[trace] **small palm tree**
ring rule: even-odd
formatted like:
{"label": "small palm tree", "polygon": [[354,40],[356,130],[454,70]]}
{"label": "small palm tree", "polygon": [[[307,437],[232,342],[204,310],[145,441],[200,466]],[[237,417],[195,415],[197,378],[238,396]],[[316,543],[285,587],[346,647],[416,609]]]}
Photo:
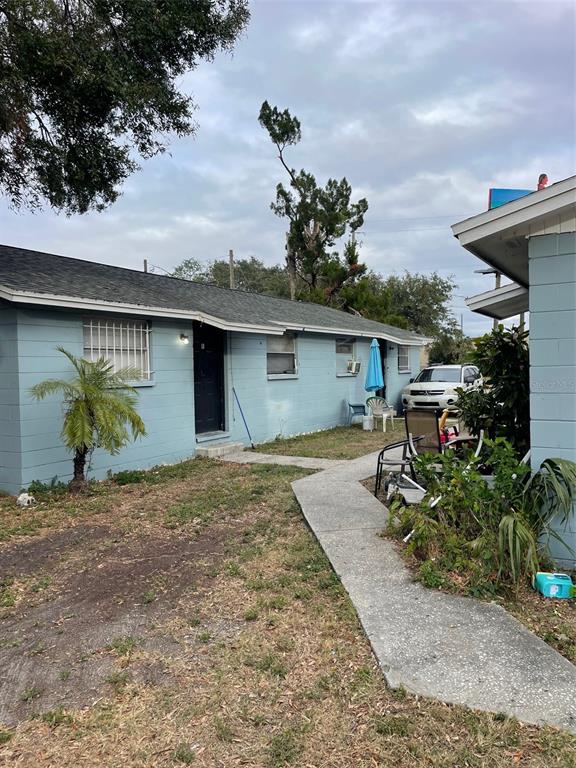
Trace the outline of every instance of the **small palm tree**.
{"label": "small palm tree", "polygon": [[66,406],[61,436],[67,448],[74,452],[74,472],[71,488],[78,490],[86,484],[85,471],[87,456],[97,446],[114,455],[130,440],[129,429],[133,439],[146,434],[144,423],[135,409],[138,395],[137,391],[125,382],[140,377],[140,372],[136,369],[127,367],[114,373],[112,364],[103,357],[93,362],[77,357],[59,346],[58,351],[65,355],[72,364],[76,374],[71,380],[57,379],[48,379],[32,387],[29,392],[34,398],[40,400],[51,394],[62,393]]}

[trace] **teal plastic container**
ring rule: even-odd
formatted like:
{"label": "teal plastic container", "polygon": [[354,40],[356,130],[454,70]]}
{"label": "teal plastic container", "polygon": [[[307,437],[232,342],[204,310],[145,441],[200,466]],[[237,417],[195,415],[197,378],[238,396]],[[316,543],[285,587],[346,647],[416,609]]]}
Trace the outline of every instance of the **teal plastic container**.
{"label": "teal plastic container", "polygon": [[571,579],[567,574],[557,573],[537,572],[533,578],[533,587],[544,596],[553,598],[562,599],[572,598],[573,594],[574,586]]}

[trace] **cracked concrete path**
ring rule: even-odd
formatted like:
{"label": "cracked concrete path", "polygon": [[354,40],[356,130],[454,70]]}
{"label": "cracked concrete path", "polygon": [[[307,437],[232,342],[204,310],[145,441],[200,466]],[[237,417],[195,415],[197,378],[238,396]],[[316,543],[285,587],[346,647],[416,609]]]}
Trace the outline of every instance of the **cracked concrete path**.
{"label": "cracked concrete path", "polygon": [[[410,692],[477,709],[509,715],[527,723],[552,725],[576,733],[576,667],[528,630],[498,605],[434,591],[415,583],[392,542],[379,536],[387,521],[387,510],[359,481],[374,475],[377,452],[351,461],[332,463],[326,470],[294,482],[292,486],[305,517],[350,596],[387,681],[392,688],[403,687]],[[274,455],[263,458],[261,462],[302,464]],[[246,453],[225,460],[241,461]]]}

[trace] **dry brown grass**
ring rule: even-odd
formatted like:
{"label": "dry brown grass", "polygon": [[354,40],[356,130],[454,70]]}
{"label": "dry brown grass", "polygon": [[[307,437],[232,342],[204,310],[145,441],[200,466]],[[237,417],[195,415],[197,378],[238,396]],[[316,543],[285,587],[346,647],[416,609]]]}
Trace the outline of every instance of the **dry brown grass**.
{"label": "dry brown grass", "polygon": [[349,427],[340,427],[290,438],[284,438],[256,446],[256,451],[266,453],[335,459],[353,459],[372,452],[379,450],[389,443],[405,439],[404,419],[396,418],[393,430],[387,422],[387,433],[382,433],[380,420],[378,424],[380,428],[373,431],[364,431],[361,425],[356,424]]}
{"label": "dry brown grass", "polygon": [[[251,768],[375,768],[509,768],[575,768],[576,740],[557,731],[524,726],[510,719],[449,706],[388,690],[346,595],[302,518],[291,495],[289,481],[301,473],[291,468],[235,466],[204,462],[188,479],[174,478],[168,482],[170,505],[195,503],[204,523],[184,515],[176,529],[165,526],[172,523],[156,486],[136,485],[119,489],[109,484],[107,494],[115,510],[122,509],[117,522],[133,534],[138,519],[144,522],[146,535],[177,537],[192,533],[199,543],[217,525],[228,525],[227,549],[202,566],[202,577],[194,587],[170,600],[170,591],[156,598],[153,630],[171,645],[118,644],[115,651],[103,649],[115,666],[99,698],[84,708],[44,711],[32,701],[29,706],[37,715],[4,732],[7,740],[0,748],[0,765],[15,768],[162,768],[192,765],[201,768],[240,766]],[[48,542],[68,520],[54,511],[52,532],[43,533],[37,542]],[[157,672],[144,682],[136,672],[144,666]],[[93,513],[76,512],[86,523],[94,520]],[[237,504],[225,489],[235,488]],[[105,522],[114,525],[112,513]],[[28,598],[22,595],[20,609]],[[69,503],[61,499],[54,506]]]}

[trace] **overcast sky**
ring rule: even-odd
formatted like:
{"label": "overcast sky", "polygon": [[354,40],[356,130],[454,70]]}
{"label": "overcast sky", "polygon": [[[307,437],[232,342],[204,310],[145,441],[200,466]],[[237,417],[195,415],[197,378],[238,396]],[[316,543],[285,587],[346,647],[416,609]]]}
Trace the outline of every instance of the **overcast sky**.
{"label": "overcast sky", "polygon": [[465,310],[463,297],[492,287],[492,279],[472,273],[483,265],[459,246],[448,225],[486,209],[489,186],[534,188],[539,172],[547,172],[551,182],[573,175],[576,165],[575,2],[551,0],[468,0],[413,2],[273,2],[253,2],[251,21],[233,56],[222,55],[186,76],[181,86],[197,100],[197,136],[171,142],[170,153],[147,162],[126,184],[118,202],[104,213],[67,218],[53,213],[15,213],[0,199],[0,242],[141,269],[144,258],[168,271],[186,257],[208,260],[225,257],[231,247],[239,258],[252,255],[270,264],[283,261],[284,223],[269,210],[277,181],[285,180],[269,139],[256,120],[263,99],[300,117],[303,142],[289,153],[291,165],[314,172],[319,180],[347,176],[356,197],[366,196],[370,205],[362,232],[362,257],[370,267],[385,274],[406,270],[454,275],[458,283],[453,310],[464,315],[464,330],[472,335],[489,328],[490,322]]}

